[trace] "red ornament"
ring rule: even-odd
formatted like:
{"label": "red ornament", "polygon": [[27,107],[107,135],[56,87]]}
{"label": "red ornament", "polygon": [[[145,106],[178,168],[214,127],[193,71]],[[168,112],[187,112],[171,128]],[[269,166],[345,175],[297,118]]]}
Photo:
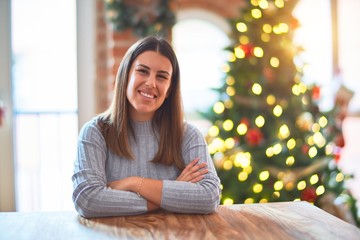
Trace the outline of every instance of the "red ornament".
{"label": "red ornament", "polygon": [[334,139],[334,144],[335,142],[336,146],[341,147],[341,148],[345,146],[345,142],[344,137],[342,133],[340,133],[336,135]]}
{"label": "red ornament", "polygon": [[263,139],[263,135],[260,129],[257,128],[248,130],[246,135],[246,139],[249,145],[253,146],[257,146],[261,143]]}
{"label": "red ornament", "polygon": [[300,27],[300,23],[299,20],[293,17],[290,22],[290,25],[292,29],[298,29],[296,28]]}
{"label": "red ornament", "polygon": [[245,55],[245,57],[249,57],[253,55],[253,51],[254,47],[250,44],[243,44],[245,45],[240,45],[240,48],[244,51]]}
{"label": "red ornament", "polygon": [[341,148],[339,147],[335,147],[333,152],[334,158],[337,164],[340,160],[341,156]]}
{"label": "red ornament", "polygon": [[319,100],[320,98],[320,87],[316,86],[314,86],[312,90],[312,96],[313,100]]}
{"label": "red ornament", "polygon": [[309,145],[305,144],[302,146],[302,151],[304,155],[307,155],[310,148]]}
{"label": "red ornament", "polygon": [[301,193],[301,200],[304,200],[308,202],[314,203],[317,199],[318,197],[316,193],[316,189],[313,187],[307,187],[309,188],[305,188]]}

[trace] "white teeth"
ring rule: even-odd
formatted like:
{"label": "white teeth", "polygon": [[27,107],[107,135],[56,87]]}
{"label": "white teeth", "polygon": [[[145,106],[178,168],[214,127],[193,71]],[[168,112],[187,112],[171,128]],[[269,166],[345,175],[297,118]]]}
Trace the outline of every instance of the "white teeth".
{"label": "white teeth", "polygon": [[142,92],[140,92],[141,95],[148,98],[153,98],[151,99],[156,98],[154,97],[156,96],[152,95]]}

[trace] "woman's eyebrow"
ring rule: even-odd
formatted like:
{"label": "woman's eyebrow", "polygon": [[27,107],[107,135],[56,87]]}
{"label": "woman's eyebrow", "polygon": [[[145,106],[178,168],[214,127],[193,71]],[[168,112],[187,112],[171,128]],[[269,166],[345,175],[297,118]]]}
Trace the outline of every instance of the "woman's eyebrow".
{"label": "woman's eyebrow", "polygon": [[135,67],[143,67],[147,69],[149,69],[151,68],[143,64],[139,64]]}
{"label": "woman's eyebrow", "polygon": [[[150,69],[151,68],[146,65],[139,63],[141,64],[136,65],[136,67],[142,67],[147,69],[150,70]],[[164,70],[159,70],[158,73],[160,73],[165,74],[170,76],[170,73]]]}
{"label": "woman's eyebrow", "polygon": [[158,71],[160,73],[166,74],[170,76],[170,73],[166,71],[162,70]]}

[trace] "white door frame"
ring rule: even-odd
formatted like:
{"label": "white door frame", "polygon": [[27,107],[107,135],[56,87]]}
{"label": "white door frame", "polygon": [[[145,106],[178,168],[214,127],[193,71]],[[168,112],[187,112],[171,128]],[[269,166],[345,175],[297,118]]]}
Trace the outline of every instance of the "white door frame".
{"label": "white door frame", "polygon": [[13,124],[13,112],[11,74],[11,0],[0,0],[0,34],[1,38],[0,43],[0,97],[5,107],[5,123],[0,128],[0,211],[16,211],[15,194],[14,165]]}

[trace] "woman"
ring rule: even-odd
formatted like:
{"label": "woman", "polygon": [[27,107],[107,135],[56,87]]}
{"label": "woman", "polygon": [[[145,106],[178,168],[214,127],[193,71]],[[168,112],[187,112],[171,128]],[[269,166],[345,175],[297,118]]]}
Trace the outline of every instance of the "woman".
{"label": "woman", "polygon": [[118,70],[113,101],[108,110],[85,124],[79,134],[77,159],[76,157],[74,173],[72,178],[74,187],[73,200],[76,210],[84,217],[95,217],[129,215],[141,214],[161,208],[170,211],[182,213],[211,213],[219,206],[220,182],[208,152],[206,143],[200,132],[193,126],[183,121],[183,116],[180,89],[180,75],[178,62],[175,54],[169,43],[162,39],[154,37],[147,37],[139,41],[129,48],[122,61]]}

